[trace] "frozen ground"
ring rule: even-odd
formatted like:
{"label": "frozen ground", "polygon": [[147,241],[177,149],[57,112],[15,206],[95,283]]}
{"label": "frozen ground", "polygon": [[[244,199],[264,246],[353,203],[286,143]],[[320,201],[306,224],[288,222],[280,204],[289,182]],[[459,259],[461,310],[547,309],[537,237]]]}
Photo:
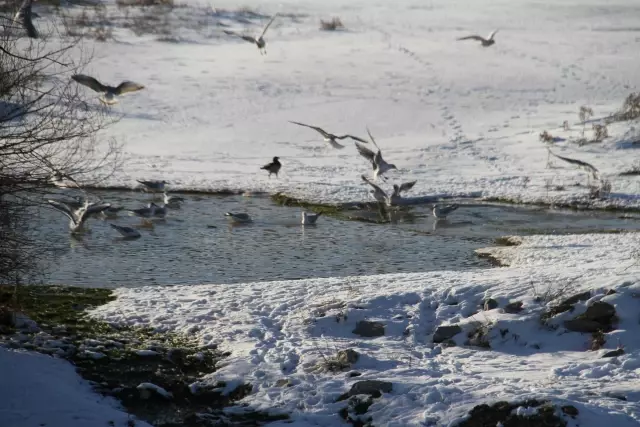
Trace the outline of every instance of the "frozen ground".
{"label": "frozen ground", "polygon": [[[637,89],[639,4],[627,1],[528,1],[486,0],[470,2],[456,0],[342,1],[247,1],[241,4],[266,15],[262,18],[249,16],[244,25],[222,10],[238,10],[238,2],[215,2],[216,13],[200,2],[190,15],[184,7],[173,12],[185,18],[175,25],[172,42],[158,41],[159,36],[134,36],[130,30],[115,29],[115,41],[95,44],[95,60],[86,71],[107,83],[130,79],[147,85],[143,92],[127,95],[112,110],[124,118],[106,132],[126,143],[127,165],[107,184],[136,186],[136,179],[168,179],[172,187],[207,190],[229,189],[282,191],[316,201],[334,202],[366,199],[368,190],[359,177],[370,169],[347,139],[345,150],[329,150],[315,132],[286,122],[292,120],[320,125],[333,132],[366,136],[365,127],[369,125],[387,160],[398,165],[400,173],[390,173],[391,182],[418,179],[412,195],[442,194],[461,195],[478,194],[530,202],[550,201],[567,202],[585,197],[586,174],[555,161],[556,168],[546,169],[547,150],[537,137],[544,129],[561,138],[578,137],[583,127],[578,122],[579,106],[592,106],[595,120],[616,111],[629,93]],[[612,184],[611,200],[599,204],[639,206],[637,178],[616,176],[636,163],[634,151],[627,143],[639,135],[630,122],[611,125],[606,142],[582,146],[566,141],[552,144],[556,153],[593,163]],[[283,13],[266,34],[268,55],[261,57],[254,45],[223,35],[223,28],[258,32],[271,13]],[[474,33],[485,35],[499,27],[496,46],[484,49],[475,41],[455,41],[459,37]],[[279,155],[284,166],[279,180],[269,179],[259,167]],[[319,31],[319,20],[336,15],[342,19],[347,31]],[[561,128],[565,119],[571,124],[569,132]],[[587,137],[591,137],[591,123],[587,124]]]}
{"label": "frozen ground", "polygon": [[[3,385],[0,389],[0,424],[4,427],[73,427],[106,426],[125,427],[133,417],[118,409],[118,403],[112,399],[105,398],[92,391],[91,385],[82,379],[71,364],[64,360],[37,353],[0,348],[0,381]],[[146,423],[135,419],[135,426],[151,427]]]}
{"label": "frozen ground", "polygon": [[[244,381],[253,384],[253,393],[244,400],[252,407],[291,413],[296,425],[337,426],[345,424],[336,414],[347,403],[335,401],[357,381],[373,379],[392,382],[392,391],[375,400],[364,417],[372,416],[374,425],[396,426],[455,425],[468,410],[479,403],[530,398],[548,398],[561,405],[572,404],[580,411],[576,420],[569,419],[569,426],[593,427],[605,425],[634,426],[640,424],[640,326],[638,322],[640,299],[639,267],[634,254],[640,248],[635,233],[614,235],[536,236],[522,238],[520,246],[489,250],[493,256],[512,266],[476,272],[440,272],[263,283],[138,288],[117,290],[118,299],[96,310],[93,315],[114,322],[181,331],[198,336],[205,343],[219,344],[233,353],[228,362],[199,385],[226,382],[228,390]],[[619,321],[613,331],[606,334],[602,349],[590,350],[592,334],[567,331],[564,322],[581,314],[599,300],[614,305]],[[347,372],[326,372],[317,367],[340,351],[351,348],[361,355],[351,368],[363,375],[350,379]],[[542,320],[544,312],[567,298],[588,289],[591,293],[587,300],[576,303],[573,310]],[[436,326],[458,324],[463,331],[453,337],[455,348],[432,343]],[[385,335],[367,339],[353,333],[356,322],[365,320],[383,323]],[[490,349],[467,344],[469,333],[483,329],[482,340]],[[521,300],[523,310],[516,314],[504,312],[505,303]],[[604,352],[623,346],[625,355],[602,359]],[[483,299],[494,298],[499,308],[482,310]],[[290,387],[277,386],[282,379],[288,379]]]}

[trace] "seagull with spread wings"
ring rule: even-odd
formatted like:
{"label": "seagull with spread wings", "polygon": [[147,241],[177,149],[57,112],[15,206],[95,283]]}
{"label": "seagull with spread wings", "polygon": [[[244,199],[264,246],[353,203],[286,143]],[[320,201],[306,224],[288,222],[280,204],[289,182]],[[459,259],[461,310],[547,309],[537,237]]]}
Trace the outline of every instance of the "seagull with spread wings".
{"label": "seagull with spread wings", "polygon": [[486,39],[478,35],[473,35],[460,38],[456,39],[460,41],[463,40],[475,40],[480,41],[482,46],[484,47],[488,47],[494,44],[495,44],[494,36],[498,31],[497,29],[490,33],[490,35]]}
{"label": "seagull with spread wings", "polygon": [[390,206],[397,204],[401,198],[401,192],[409,191],[416,183],[417,181],[408,182],[400,185],[394,184],[393,187],[393,193],[389,195],[380,187],[374,183],[369,180],[364,174],[361,177],[363,181],[367,182],[373,189],[371,192],[374,198],[380,203]]}
{"label": "seagull with spread wings", "polygon": [[14,26],[20,20],[29,37],[34,39],[39,37],[38,32],[33,23],[32,18],[38,15],[32,12],[32,0],[24,0],[14,18],[13,22]]}
{"label": "seagull with spread wings", "polygon": [[387,163],[382,157],[381,151],[375,140],[367,127],[367,132],[371,140],[378,150],[376,153],[369,149],[363,146],[357,142],[355,144],[359,154],[369,161],[372,165],[374,173],[374,179],[376,179],[383,174],[388,171],[392,169],[398,169],[394,164]]}
{"label": "seagull with spread wings", "polygon": [[276,13],[270,20],[263,29],[261,33],[258,37],[251,37],[253,36],[239,34],[229,30],[224,30],[224,33],[240,38],[256,45],[262,55],[266,55],[266,41],[264,40],[264,36],[266,32],[275,19],[279,15]]}
{"label": "seagull with spread wings", "polygon": [[389,197],[389,205],[397,205],[402,198],[400,193],[408,191],[415,185],[417,181],[412,181],[410,182],[402,183],[401,185],[393,184],[393,193]]}
{"label": "seagull with spread wings", "polygon": [[80,208],[73,210],[67,204],[54,200],[46,200],[52,207],[66,215],[70,219],[69,226],[71,234],[80,234],[85,232],[86,230],[84,226],[85,222],[93,215],[99,214],[112,205],[108,203],[90,203],[87,198],[84,203]]}
{"label": "seagull with spread wings", "polygon": [[86,75],[78,74],[72,76],[72,79],[80,84],[88,87],[102,95],[99,99],[101,102],[107,105],[111,105],[117,103],[118,101],[116,97],[127,93],[141,90],[146,87],[142,85],[131,81],[123,81],[116,87],[104,85],[94,78]]}
{"label": "seagull with spread wings", "polygon": [[327,143],[334,148],[339,149],[344,148],[344,145],[339,144],[336,140],[342,140],[348,138],[364,143],[368,143],[368,141],[358,137],[346,134],[341,136],[329,133],[319,127],[301,123],[294,121],[288,121],[291,123],[301,126],[307,127],[312,129],[316,131],[322,135]]}

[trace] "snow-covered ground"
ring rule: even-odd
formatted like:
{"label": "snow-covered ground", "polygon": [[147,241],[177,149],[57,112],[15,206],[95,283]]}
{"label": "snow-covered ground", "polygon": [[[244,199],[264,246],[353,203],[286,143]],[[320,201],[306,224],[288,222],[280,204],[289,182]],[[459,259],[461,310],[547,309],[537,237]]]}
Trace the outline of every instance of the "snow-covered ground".
{"label": "snow-covered ground", "polygon": [[[173,25],[172,42],[158,41],[159,35],[135,36],[129,29],[115,29],[115,41],[96,43],[86,39],[82,45],[96,56],[86,72],[114,85],[126,78],[147,85],[144,91],[125,95],[112,111],[124,117],[104,134],[124,141],[127,160],[122,171],[106,183],[134,187],[137,179],[167,179],[173,188],[211,190],[229,189],[279,191],[316,201],[335,202],[367,199],[367,187],[359,178],[371,169],[347,139],[343,150],[327,149],[320,136],[312,130],[290,124],[289,120],[319,125],[338,134],[349,133],[365,137],[367,125],[381,147],[385,158],[401,170],[389,174],[392,182],[418,179],[412,195],[446,194],[509,198],[529,202],[578,200],[586,194],[586,174],[556,160],[556,168],[546,168],[547,152],[538,135],[545,129],[558,138],[578,138],[582,129],[577,116],[580,105],[592,106],[595,120],[615,112],[628,94],[637,89],[638,45],[637,19],[640,4],[626,0],[603,2],[596,0],[531,1],[485,0],[470,2],[458,0],[334,1],[245,1],[241,4],[266,16],[239,23],[237,16],[219,11],[239,11],[237,1],[214,2],[216,13],[206,4],[191,2],[196,12],[177,7],[171,16],[187,16]],[[612,185],[611,205],[639,206],[637,178],[616,176],[638,161],[628,143],[639,135],[632,122],[611,124],[607,141],[583,146],[567,141],[551,144],[556,153],[592,163]],[[223,28],[257,33],[274,12],[282,13],[266,34],[268,55],[261,56],[255,46],[222,33]],[[476,41],[455,41],[459,37],[475,33],[486,35],[497,27],[496,45],[484,49]],[[284,165],[279,179],[270,179],[259,168],[278,155]],[[347,31],[319,31],[319,20],[339,16]],[[565,119],[571,124],[568,132],[561,128]],[[114,5],[110,13],[123,15]],[[588,122],[586,136],[592,133]]]}
{"label": "snow-covered ground", "polygon": [[[580,411],[576,420],[569,420],[569,426],[595,427],[604,425],[633,426],[640,424],[640,329],[638,314],[640,310],[640,265],[636,264],[637,236],[631,233],[603,235],[523,237],[519,246],[487,250],[511,267],[469,272],[441,272],[229,285],[150,287],[116,290],[119,299],[95,310],[92,315],[114,322],[196,334],[204,343],[218,344],[233,353],[226,364],[202,383],[212,385],[224,380],[229,388],[246,381],[253,385],[253,393],[244,400],[253,408],[290,412],[297,425],[338,426],[344,423],[336,414],[347,403],[335,401],[358,380],[382,380],[392,382],[392,391],[375,400],[365,416],[372,416],[374,426],[453,425],[475,405],[503,400],[515,401],[527,398],[549,398],[560,405],[572,404]],[[619,324],[606,335],[602,349],[590,350],[592,334],[567,331],[564,322],[582,314],[597,302],[606,302],[614,306]],[[341,350],[352,349],[360,354],[358,361],[343,372],[326,372],[319,368]],[[462,331],[453,337],[454,348],[432,343],[437,326],[458,324]],[[383,323],[385,335],[367,339],[353,333],[356,323],[363,320]],[[573,305],[573,310],[545,318],[544,311],[585,290],[591,295]],[[470,331],[484,330],[480,338],[490,349],[467,344]],[[521,313],[505,313],[507,302],[522,301]],[[602,359],[604,352],[623,347],[625,355]],[[482,301],[492,297],[499,307],[483,311]],[[347,375],[353,369],[363,375],[352,378]],[[277,381],[287,379],[289,388]]]}
{"label": "snow-covered ground", "polygon": [[73,427],[106,426],[127,427],[130,420],[135,422],[135,426],[150,427],[147,423],[138,420],[119,409],[119,404],[115,400],[103,397],[93,392],[91,385],[80,377],[73,366],[64,360],[37,353],[0,348],[0,422],[3,427]]}

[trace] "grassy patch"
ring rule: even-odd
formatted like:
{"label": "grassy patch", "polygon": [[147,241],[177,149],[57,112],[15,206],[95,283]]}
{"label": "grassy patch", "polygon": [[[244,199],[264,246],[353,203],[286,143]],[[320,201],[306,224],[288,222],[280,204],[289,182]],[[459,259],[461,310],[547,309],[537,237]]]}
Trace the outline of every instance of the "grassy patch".
{"label": "grassy patch", "polygon": [[523,243],[522,242],[520,238],[512,236],[505,236],[497,238],[496,238],[494,242],[497,246],[518,246]]}
{"label": "grassy patch", "polygon": [[[541,401],[533,399],[527,401],[510,403],[505,401],[498,402],[490,406],[486,404],[482,404],[475,407],[469,412],[469,419],[457,424],[458,427],[482,427],[500,425],[512,427],[537,427],[541,426],[556,427],[564,427],[568,424],[563,415],[559,415],[560,412],[573,417],[578,413],[577,409],[572,406],[565,406],[561,408],[561,411],[557,411],[555,406],[550,401]],[[530,408],[536,408],[536,412],[529,415],[520,415],[513,412],[519,407]]]}
{"label": "grassy patch", "polygon": [[[0,330],[0,342],[10,347],[37,351],[65,358],[73,363],[81,376],[92,382],[96,391],[119,399],[127,411],[157,426],[183,425],[188,426],[220,425],[221,420],[228,420],[221,410],[250,393],[251,386],[244,383],[228,394],[223,394],[224,383],[200,386],[192,390],[189,385],[197,383],[202,377],[215,371],[217,362],[229,355],[213,348],[200,346],[195,338],[173,333],[157,332],[150,328],[136,328],[114,325],[87,317],[85,311],[115,299],[110,290],[51,286],[28,286],[19,288],[14,295],[14,287],[0,286],[0,302],[24,314],[37,323],[37,327],[19,329],[5,326]],[[258,421],[287,418],[282,414],[272,415],[265,413],[249,412],[237,415],[229,425],[259,425]],[[165,397],[153,391],[137,389],[141,383],[151,383],[164,389],[171,397]]]}

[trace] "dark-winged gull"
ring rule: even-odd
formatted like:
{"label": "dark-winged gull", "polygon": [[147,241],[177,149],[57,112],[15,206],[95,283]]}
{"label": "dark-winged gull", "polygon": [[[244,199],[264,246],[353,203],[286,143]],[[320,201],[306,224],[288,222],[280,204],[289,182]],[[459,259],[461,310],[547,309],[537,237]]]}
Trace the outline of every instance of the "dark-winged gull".
{"label": "dark-winged gull", "polygon": [[110,223],[110,226],[120,233],[124,238],[131,239],[142,237],[139,231],[133,228],[125,226],[121,226],[114,224]]}
{"label": "dark-winged gull", "polygon": [[260,168],[262,170],[267,170],[269,173],[269,179],[272,174],[275,174],[277,179],[277,177],[282,165],[281,164],[279,160],[279,157],[275,156],[277,157],[273,157],[273,161],[265,165]]}
{"label": "dark-winged gull", "polygon": [[310,128],[316,131],[321,134],[326,142],[334,148],[339,149],[344,148],[344,145],[339,144],[336,140],[342,140],[348,138],[352,139],[359,142],[368,143],[368,141],[358,137],[348,134],[340,136],[326,132],[325,130],[319,127],[298,122],[294,121],[290,121],[290,123]]}
{"label": "dark-winged gull", "polygon": [[250,216],[246,213],[236,213],[226,212],[225,215],[228,218],[234,223],[238,223],[240,224],[253,222]]}
{"label": "dark-winged gull", "polygon": [[496,43],[495,42],[494,37],[498,31],[497,29],[490,33],[490,35],[486,39],[478,35],[473,35],[460,38],[456,39],[460,41],[463,40],[475,40],[480,41],[483,47],[487,47],[491,46]]}
{"label": "dark-winged gull", "polygon": [[275,19],[279,15],[276,13],[265,26],[261,34],[257,37],[246,35],[239,34],[229,30],[224,30],[224,33],[240,38],[256,45],[262,55],[266,55],[266,41],[264,40],[264,36],[266,32]]}
{"label": "dark-winged gull", "polygon": [[72,76],[72,79],[80,84],[88,87],[102,95],[99,99],[102,102],[107,105],[111,105],[116,103],[119,101],[115,98],[126,93],[142,90],[146,87],[142,85],[131,81],[124,81],[115,87],[106,85],[104,85],[94,78],[86,75],[77,74]]}
{"label": "dark-winged gull", "polygon": [[460,206],[456,204],[445,205],[441,206],[435,204],[431,207],[433,207],[433,215],[438,219],[446,219],[447,215],[454,211]]}
{"label": "dark-winged gull", "polygon": [[355,144],[359,154],[369,161],[372,165],[374,173],[374,179],[376,179],[383,174],[389,170],[398,168],[393,164],[387,163],[382,157],[381,151],[375,140],[367,128],[367,131],[371,140],[378,150],[376,153],[369,149],[356,142]]}

